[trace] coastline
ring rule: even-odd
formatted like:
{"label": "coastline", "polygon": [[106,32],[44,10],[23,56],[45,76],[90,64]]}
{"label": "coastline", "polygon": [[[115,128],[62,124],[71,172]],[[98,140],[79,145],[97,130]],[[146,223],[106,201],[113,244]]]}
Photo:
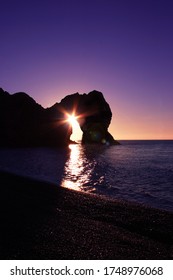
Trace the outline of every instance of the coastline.
{"label": "coastline", "polygon": [[87,194],[55,186],[54,184],[43,182],[5,172],[0,172],[0,203],[1,207],[0,216],[1,230],[0,259],[62,259],[173,259],[173,213],[167,211],[146,207],[140,204],[127,202],[119,200],[102,198],[95,195]]}

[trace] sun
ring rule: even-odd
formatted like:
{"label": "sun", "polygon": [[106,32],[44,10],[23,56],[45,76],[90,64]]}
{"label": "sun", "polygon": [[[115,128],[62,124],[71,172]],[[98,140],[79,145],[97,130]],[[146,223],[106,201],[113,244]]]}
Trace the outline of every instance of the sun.
{"label": "sun", "polygon": [[72,127],[76,125],[77,121],[77,117],[73,114],[72,115],[68,115],[68,119],[67,120],[71,125]]}
{"label": "sun", "polygon": [[71,114],[67,114],[67,118],[66,121],[71,125],[72,129],[72,134],[70,138],[73,141],[78,141],[82,139],[82,132],[78,122],[79,116],[75,116],[75,114],[73,113]]}

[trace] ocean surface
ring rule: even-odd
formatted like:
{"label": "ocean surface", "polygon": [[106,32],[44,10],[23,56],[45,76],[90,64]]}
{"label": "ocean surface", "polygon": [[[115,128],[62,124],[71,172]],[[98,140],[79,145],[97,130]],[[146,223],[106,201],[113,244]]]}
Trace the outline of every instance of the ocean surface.
{"label": "ocean surface", "polygon": [[139,203],[157,208],[173,211],[173,141],[168,141],[120,141],[121,145],[117,146],[105,146],[72,144],[67,148],[63,149],[57,148],[38,148],[0,149],[0,170],[7,171],[17,174],[27,176],[41,180],[55,183],[59,186],[95,194]]}

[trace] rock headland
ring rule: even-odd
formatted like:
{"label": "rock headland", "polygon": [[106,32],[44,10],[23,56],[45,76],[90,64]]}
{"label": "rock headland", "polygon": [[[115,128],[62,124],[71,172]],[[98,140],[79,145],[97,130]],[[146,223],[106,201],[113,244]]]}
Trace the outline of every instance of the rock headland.
{"label": "rock headland", "polygon": [[77,116],[77,120],[83,133],[82,142],[84,144],[88,143],[107,144],[119,144],[108,131],[112,116],[112,113],[109,105],[106,101],[102,93],[95,90],[87,94],[82,94],[76,93],[69,95],[62,99],[60,103],[56,103],[51,107],[45,109],[32,98],[24,92],[19,92],[14,94],[10,94],[2,89],[0,89],[0,132],[1,130],[0,146],[9,146],[13,147],[20,146],[67,146],[70,142],[70,137],[72,133],[72,128],[69,122],[67,122],[67,115],[74,114]]}

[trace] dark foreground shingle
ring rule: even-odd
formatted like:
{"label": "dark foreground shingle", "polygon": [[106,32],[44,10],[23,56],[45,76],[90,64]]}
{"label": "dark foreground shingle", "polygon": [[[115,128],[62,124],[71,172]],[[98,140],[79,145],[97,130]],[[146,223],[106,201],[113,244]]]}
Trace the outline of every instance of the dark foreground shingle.
{"label": "dark foreground shingle", "polygon": [[2,172],[0,172],[0,223],[1,227],[0,232],[0,258],[3,259],[107,259],[173,259],[173,213],[145,207],[141,205],[129,203],[123,201],[109,200],[95,196],[73,191],[50,184]]}

